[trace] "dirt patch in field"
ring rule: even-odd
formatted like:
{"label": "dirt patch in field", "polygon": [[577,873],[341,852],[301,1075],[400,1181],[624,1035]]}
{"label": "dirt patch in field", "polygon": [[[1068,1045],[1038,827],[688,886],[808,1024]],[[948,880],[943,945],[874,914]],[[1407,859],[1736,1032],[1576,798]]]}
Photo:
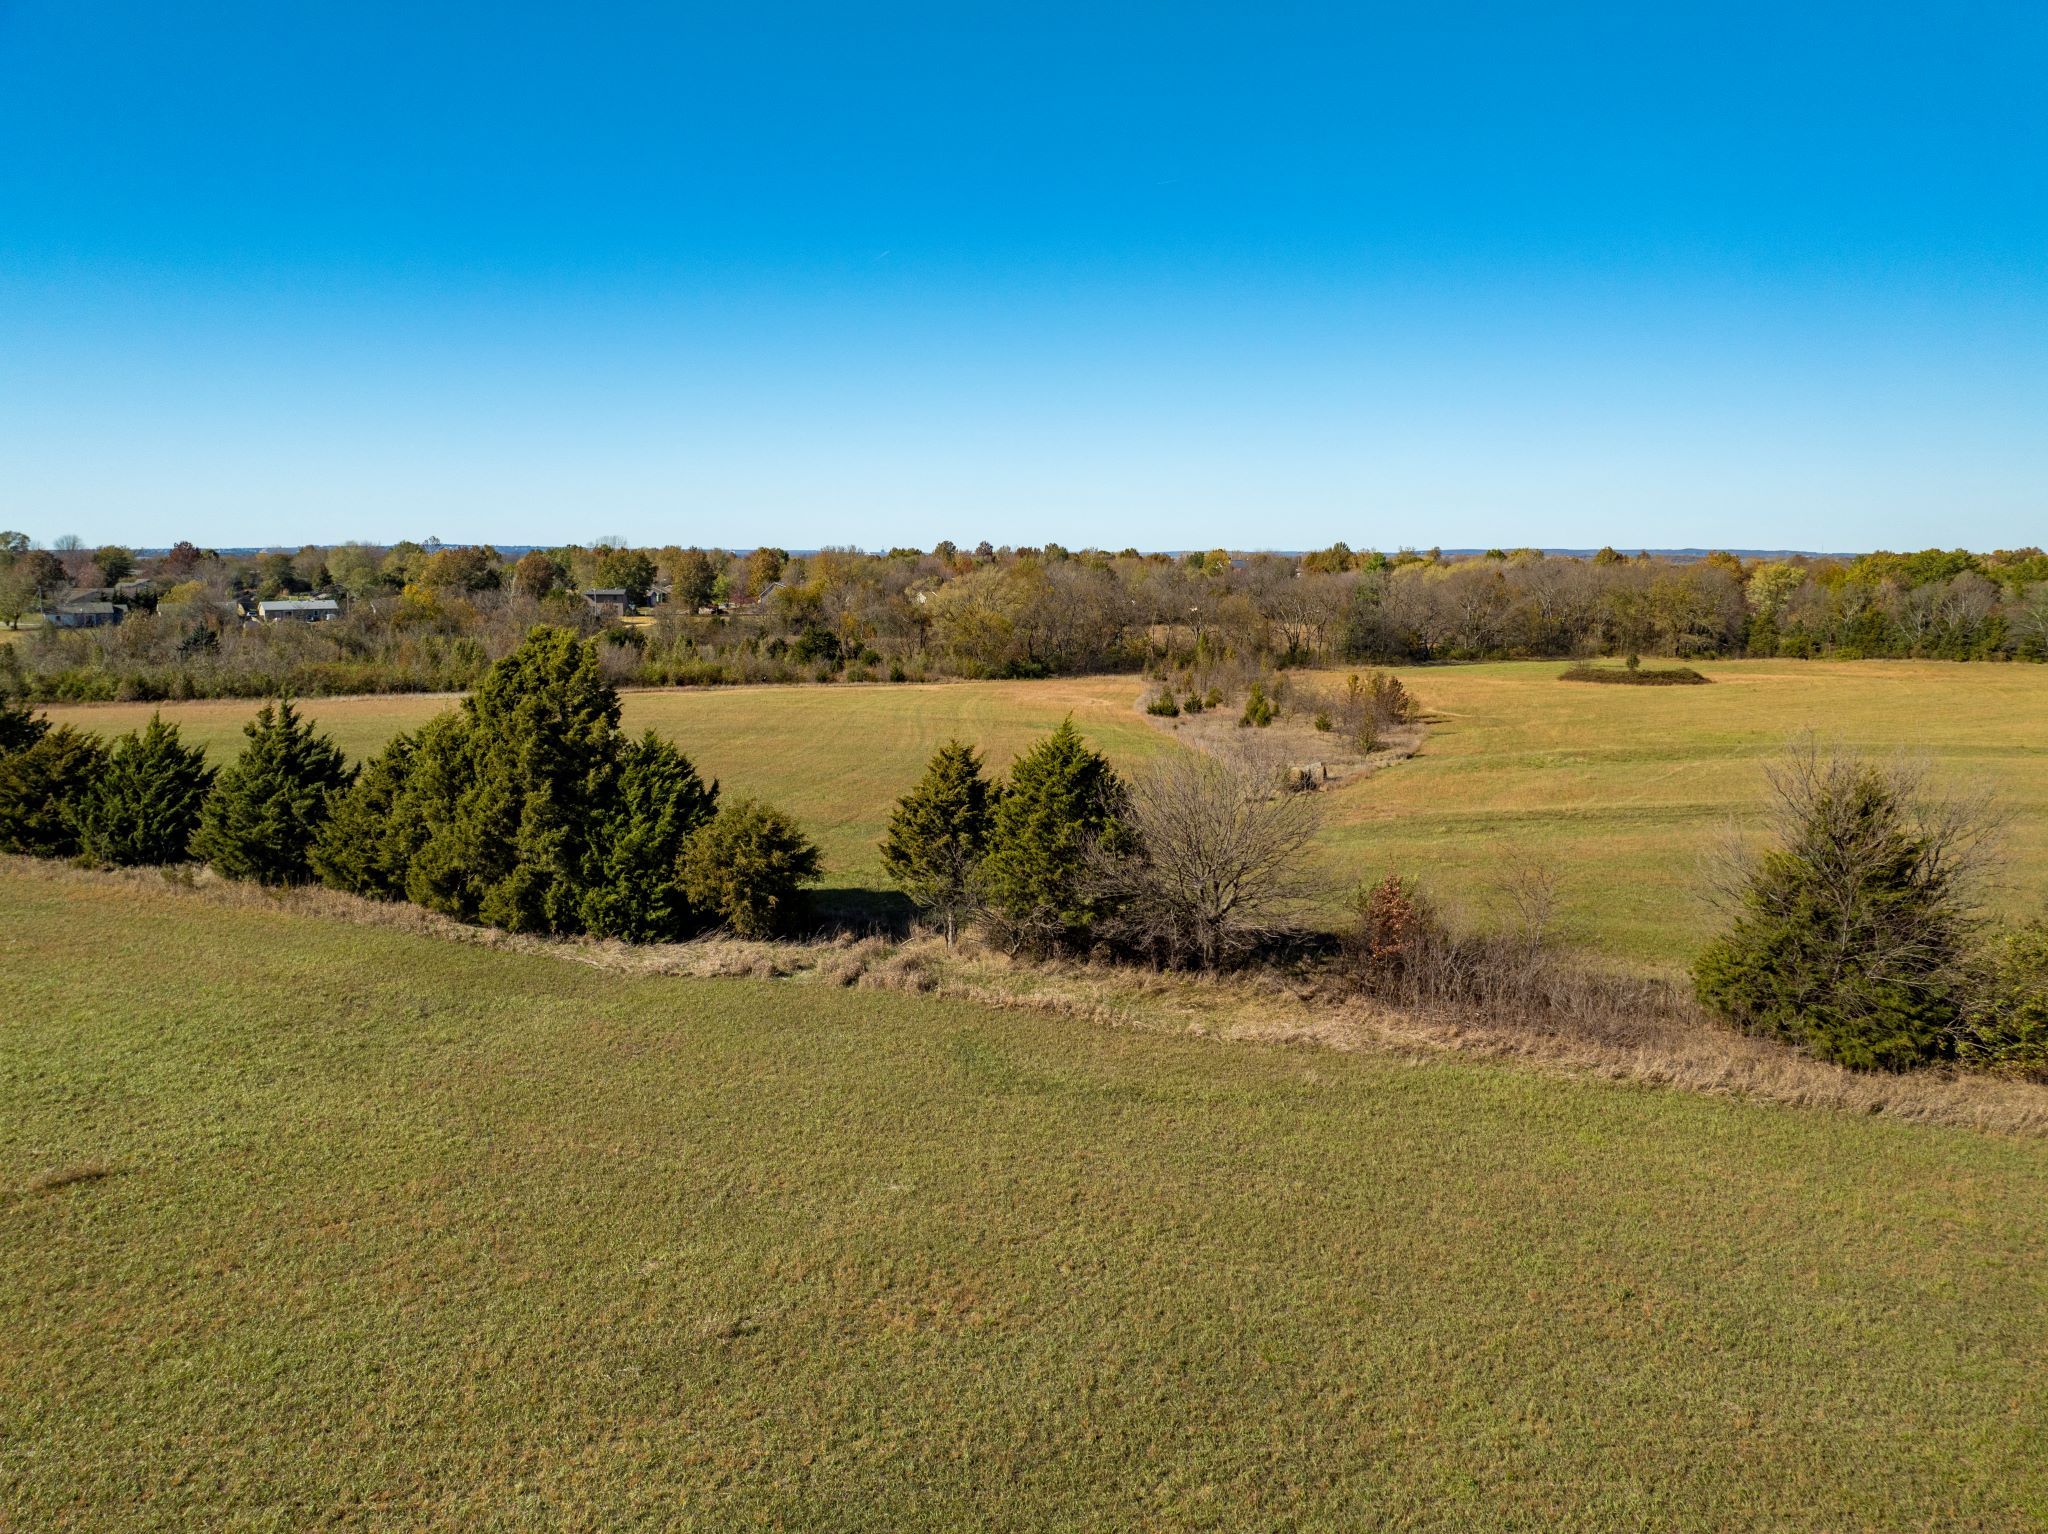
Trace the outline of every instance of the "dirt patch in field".
{"label": "dirt patch in field", "polygon": [[1288,709],[1263,728],[1240,724],[1241,711],[1221,707],[1198,714],[1183,713],[1177,717],[1144,716],[1154,727],[1191,748],[1224,755],[1253,735],[1263,749],[1283,756],[1291,767],[1306,770],[1315,788],[1335,787],[1420,754],[1427,731],[1427,719],[1385,728],[1374,751],[1362,753],[1337,730],[1316,730],[1311,712]]}

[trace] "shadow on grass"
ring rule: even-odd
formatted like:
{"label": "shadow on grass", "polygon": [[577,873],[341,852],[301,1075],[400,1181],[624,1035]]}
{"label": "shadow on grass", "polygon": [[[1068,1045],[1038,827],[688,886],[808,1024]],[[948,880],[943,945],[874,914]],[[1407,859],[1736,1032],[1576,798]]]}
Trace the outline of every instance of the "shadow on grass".
{"label": "shadow on grass", "polygon": [[811,892],[811,915],[820,935],[828,936],[843,933],[860,936],[877,936],[899,940],[909,936],[917,914],[915,906],[901,891],[848,887],[819,888]]}

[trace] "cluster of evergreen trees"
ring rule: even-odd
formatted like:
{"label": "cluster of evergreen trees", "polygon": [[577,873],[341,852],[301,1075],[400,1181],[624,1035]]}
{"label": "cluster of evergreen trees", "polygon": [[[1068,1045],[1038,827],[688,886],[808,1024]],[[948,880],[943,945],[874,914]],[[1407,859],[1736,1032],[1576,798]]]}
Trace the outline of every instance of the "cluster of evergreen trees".
{"label": "cluster of evergreen trees", "polygon": [[378,899],[403,899],[455,916],[520,932],[587,933],[636,941],[671,941],[712,926],[761,937],[788,929],[820,867],[818,851],[788,816],[768,804],[721,797],[674,746],[651,732],[634,741],[621,730],[619,697],[602,675],[595,646],[562,629],[542,627],[490,671],[464,704],[391,743],[359,771],[287,701],[266,705],[249,726],[243,754],[218,775],[160,719],[108,750],[92,737],[12,711],[0,713],[0,849],[111,864],[171,863],[197,857],[228,877],[278,886],[311,881]]}
{"label": "cluster of evergreen trees", "polygon": [[201,750],[183,745],[176,728],[155,717],[146,729],[121,737],[110,748],[94,736],[29,715],[25,709],[0,703],[0,850],[50,857],[81,857],[97,864],[119,866],[183,861],[216,778]]}
{"label": "cluster of evergreen trees", "polygon": [[951,941],[964,919],[980,917],[1013,948],[1043,954],[1089,947],[1100,929],[1109,898],[1095,874],[1100,858],[1136,851],[1128,822],[1128,787],[1105,757],[1087,746],[1070,719],[1016,760],[1007,783],[987,780],[979,754],[959,741],[948,742],[933,758],[922,781],[898,802],[881,847],[884,869],[913,902],[940,921]]}
{"label": "cluster of evergreen trees", "polygon": [[[753,800],[726,798],[662,737],[627,738],[593,643],[539,627],[456,708],[392,742],[358,771],[285,700],[260,710],[240,757],[218,773],[161,718],[111,744],[0,704],[0,850],[120,866],[203,860],[225,876],[279,886],[308,881],[515,930],[665,942],[714,926],[757,937],[788,931],[820,869],[818,851],[786,814]],[[1927,797],[1916,779],[1854,758],[1806,754],[1773,777],[1773,846],[1732,868],[1724,888],[1731,920],[1694,966],[1699,1000],[1738,1026],[1785,1039],[1852,1068],[1897,1069],[1946,1060],[2019,1074],[2048,1075],[2048,925],[1994,928],[1973,904],[1972,875],[1995,839],[1980,814]],[[1145,778],[1134,791],[1068,721],[1017,759],[1006,782],[991,780],[972,747],[949,741],[893,811],[881,851],[887,874],[952,937],[972,918],[1014,950],[1042,955],[1100,947],[1178,962],[1216,963],[1218,950],[1143,938],[1208,913],[1218,891],[1238,901],[1258,882],[1235,850],[1258,785],[1226,782],[1221,799],[1190,793],[1172,807],[1194,834],[1176,866]],[[1286,828],[1252,847],[1270,865],[1296,862],[1306,834]],[[1142,920],[1148,900],[1165,920]]]}
{"label": "cluster of evergreen trees", "polygon": [[[1971,804],[1932,798],[1912,775],[1850,757],[1807,754],[1790,760],[1772,776],[1773,846],[1731,868],[1723,885],[1730,924],[1699,956],[1693,975],[1704,1006],[1745,1030],[1771,1035],[1853,1069],[1898,1070],[1946,1061],[2017,1075],[2048,1076],[2048,923],[2002,927],[1985,920],[1975,904],[1975,875],[1992,850],[1994,826]],[[1068,722],[1018,759],[1007,782],[990,781],[975,750],[956,741],[943,746],[891,816],[881,853],[888,875],[952,937],[971,918],[1015,950],[1044,954],[1087,949],[1199,964],[1218,963],[1215,952],[1143,941],[1188,912],[1167,909],[1187,891],[1230,876],[1234,829],[1257,804],[1256,784],[1235,781],[1221,800],[1183,794],[1165,821],[1145,811],[1161,797],[1130,788]],[[1175,824],[1196,844],[1177,866],[1154,838]],[[1271,843],[1281,864],[1296,862],[1307,837],[1282,827]]]}
{"label": "cluster of evergreen trees", "polygon": [[1017,759],[1007,781],[990,782],[972,748],[950,741],[934,755],[922,780],[897,803],[881,847],[884,867],[895,883],[953,939],[963,921],[974,919],[1010,950],[1042,955],[1086,950],[1165,967],[1222,969],[1279,952],[1299,937],[1307,890],[1306,855],[1318,821],[1313,798],[1293,792],[1280,756],[1260,750],[1173,753],[1128,784],[1068,721]]}

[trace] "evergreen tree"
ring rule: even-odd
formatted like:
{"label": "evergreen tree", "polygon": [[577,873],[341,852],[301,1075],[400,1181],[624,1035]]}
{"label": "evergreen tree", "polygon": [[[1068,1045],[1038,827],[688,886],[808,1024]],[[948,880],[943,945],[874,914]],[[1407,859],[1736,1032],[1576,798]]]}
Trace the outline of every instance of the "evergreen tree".
{"label": "evergreen tree", "polygon": [[682,859],[682,881],[686,896],[696,911],[741,936],[763,938],[786,932],[802,908],[804,886],[815,881],[822,867],[819,852],[790,817],[772,806],[738,798],[728,802],[691,837]]}
{"label": "evergreen tree", "polygon": [[934,755],[921,782],[898,801],[880,850],[885,871],[916,905],[941,921],[949,944],[955,940],[959,924],[975,910],[980,897],[981,865],[988,849],[995,798],[975,750],[961,742],[949,741]]}
{"label": "evergreen tree", "polygon": [[207,764],[203,748],[183,745],[177,726],[165,723],[157,713],[143,731],[126,734],[116,743],[105,771],[84,799],[78,816],[82,854],[93,862],[118,866],[175,864],[185,860],[216,772]]}
{"label": "evergreen tree", "polygon": [[437,739],[431,761],[422,753],[425,837],[407,875],[407,893],[420,905],[516,931],[579,931],[586,874],[593,862],[592,834],[599,808],[611,802],[622,746],[617,693],[602,678],[595,646],[558,627],[535,627],[519,648],[493,666],[463,707],[464,728]]}
{"label": "evergreen tree", "polygon": [[1971,922],[1957,880],[1969,860],[1968,829],[1955,819],[1917,814],[1905,784],[1861,761],[1808,756],[1773,776],[1780,842],[1749,867],[1733,895],[1734,919],[1727,931],[1700,954],[1693,971],[1700,1002],[1739,1026],[1805,1046],[1823,1058],[1859,1069],[1902,1069],[1950,1054],[1965,998],[1964,966]]}
{"label": "evergreen tree", "polygon": [[1087,747],[1070,718],[1015,762],[1008,784],[995,805],[982,876],[990,908],[1010,943],[1039,951],[1086,944],[1101,905],[1090,891],[1089,858],[1097,848],[1113,854],[1132,840],[1124,821],[1126,787],[1104,756]]}
{"label": "evergreen tree", "polygon": [[[401,787],[395,794],[388,833],[391,845],[382,855],[402,886],[401,893],[415,904],[474,920],[479,896],[471,874],[486,855],[486,848],[471,848],[471,838],[486,834],[479,820],[462,817],[463,798],[476,786],[476,759],[479,737],[473,714],[467,704],[431,719],[419,732]],[[502,856],[502,849],[490,849],[489,856]]]}
{"label": "evergreen tree", "polygon": [[352,786],[334,799],[329,817],[316,837],[308,858],[315,877],[331,888],[375,899],[393,900],[405,897],[407,876],[419,838],[406,834],[419,824],[397,813],[410,781],[421,735],[401,732],[376,756],[364,765]]}
{"label": "evergreen tree", "polygon": [[340,750],[299,715],[288,698],[265,706],[245,731],[249,742],[238,759],[220,774],[204,806],[198,830],[192,840],[192,852],[227,877],[278,886],[306,881],[310,876],[309,855],[316,836],[330,814],[333,799],[349,786],[353,777]]}
{"label": "evergreen tree", "polygon": [[50,728],[47,718],[31,714],[25,704],[15,704],[0,696],[0,757],[26,748],[36,743]]}
{"label": "evergreen tree", "polygon": [[25,747],[0,755],[0,851],[55,857],[73,856],[79,849],[78,819],[85,799],[107,767],[107,751],[97,738],[66,726],[51,728],[39,719],[33,724],[44,726]]}
{"label": "evergreen tree", "polygon": [[638,942],[673,941],[688,935],[697,922],[682,883],[681,859],[691,835],[714,816],[719,791],[715,782],[707,788],[689,760],[668,741],[651,731],[623,748],[611,802],[601,813],[592,844],[592,861],[579,911],[584,928],[594,934]]}

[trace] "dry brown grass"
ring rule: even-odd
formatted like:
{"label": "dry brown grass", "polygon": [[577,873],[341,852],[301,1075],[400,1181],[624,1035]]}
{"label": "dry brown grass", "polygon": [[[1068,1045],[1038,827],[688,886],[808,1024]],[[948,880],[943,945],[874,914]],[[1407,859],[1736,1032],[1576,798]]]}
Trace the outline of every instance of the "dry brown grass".
{"label": "dry brown grass", "polygon": [[1650,980],[1607,981],[1586,971],[1582,995],[1549,1004],[1540,1019],[1462,1005],[1392,1006],[1344,993],[1327,981],[1268,970],[1228,976],[1172,974],[1081,961],[1019,962],[969,937],[950,949],[936,934],[921,932],[902,942],[843,935],[811,941],[759,941],[716,935],[678,944],[650,945],[518,935],[468,925],[410,905],[369,901],[316,887],[274,891],[184,869],[90,871],[42,860],[5,856],[0,871],[6,877],[143,886],[172,899],[294,912],[580,963],[621,974],[767,979],[925,994],[1064,1017],[1099,1026],[1188,1033],[1255,1043],[1424,1054],[1458,1052],[1589,1077],[1740,1098],[1757,1103],[1838,1110],[2033,1137],[2048,1136],[2048,1085],[1945,1071],[1882,1075],[1846,1071],[1769,1040],[1747,1037],[1706,1020],[1675,987]]}
{"label": "dry brown grass", "polygon": [[1339,730],[1319,731],[1313,726],[1314,703],[1290,702],[1270,725],[1255,730],[1241,725],[1238,710],[1227,706],[1177,717],[1141,715],[1147,724],[1187,746],[1213,754],[1227,754],[1248,736],[1254,736],[1294,764],[1321,763],[1327,775],[1322,786],[1332,787],[1371,776],[1384,768],[1418,755],[1426,734],[1426,719],[1389,725],[1380,731],[1376,748],[1363,754]]}

